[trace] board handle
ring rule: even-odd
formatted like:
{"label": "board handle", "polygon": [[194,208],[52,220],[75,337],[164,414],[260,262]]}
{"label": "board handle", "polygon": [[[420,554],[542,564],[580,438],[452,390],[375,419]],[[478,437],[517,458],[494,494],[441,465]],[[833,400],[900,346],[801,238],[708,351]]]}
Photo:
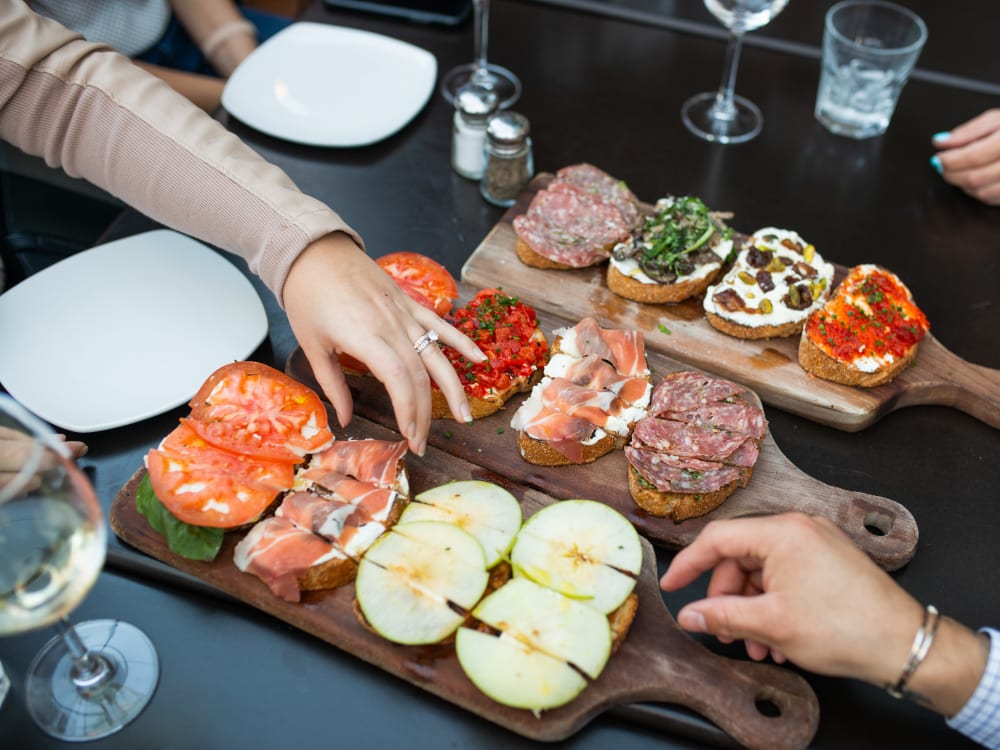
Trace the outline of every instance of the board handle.
{"label": "board handle", "polygon": [[950,351],[938,340],[931,335],[922,343],[918,358],[921,366],[910,371],[903,379],[902,390],[895,407],[924,404],[949,406],[964,412],[994,428],[1000,429],[1000,371],[970,363]]}
{"label": "board handle", "polygon": [[832,503],[818,514],[826,516],[847,533],[859,548],[865,552],[881,567],[888,571],[897,570],[910,561],[915,553],[920,533],[913,515],[901,504],[884,497],[830,487],[831,499],[838,495],[847,495],[844,501]]}
{"label": "board handle", "polygon": [[741,745],[752,750],[790,750],[806,747],[817,731],[819,720],[819,706],[814,692],[802,676],[788,669],[767,664],[735,660],[715,654],[692,639],[678,640],[669,651],[647,654],[646,668],[658,685],[650,687],[640,699],[645,701],[678,702],[678,695],[683,705],[708,719]]}

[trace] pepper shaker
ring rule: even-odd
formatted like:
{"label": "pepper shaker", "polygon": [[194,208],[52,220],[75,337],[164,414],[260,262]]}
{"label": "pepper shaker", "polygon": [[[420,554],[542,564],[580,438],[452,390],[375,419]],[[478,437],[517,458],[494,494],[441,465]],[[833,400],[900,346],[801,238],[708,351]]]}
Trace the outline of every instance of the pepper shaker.
{"label": "pepper shaker", "polygon": [[530,124],[526,117],[516,112],[505,111],[491,116],[486,127],[486,168],[480,184],[480,192],[487,201],[499,206],[511,206],[532,177],[534,172]]}
{"label": "pepper shaker", "polygon": [[456,92],[451,159],[453,169],[460,175],[470,179],[479,180],[483,175],[485,167],[485,153],[486,127],[489,117],[497,110],[498,100],[494,91],[482,85],[469,83],[463,86]]}

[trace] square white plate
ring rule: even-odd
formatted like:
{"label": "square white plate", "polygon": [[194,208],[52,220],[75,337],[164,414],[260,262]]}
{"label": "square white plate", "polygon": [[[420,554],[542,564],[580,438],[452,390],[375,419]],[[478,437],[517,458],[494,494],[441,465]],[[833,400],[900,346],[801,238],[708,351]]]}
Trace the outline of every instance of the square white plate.
{"label": "square white plate", "polygon": [[288,27],[263,43],[238,66],[226,83],[221,103],[232,116],[271,136],[308,145],[342,147],[366,146],[391,136],[405,126],[425,105],[433,90],[437,73],[436,59],[430,52],[404,42],[371,32],[323,24],[301,22]]}
{"label": "square white plate", "polygon": [[250,281],[218,252],[186,236],[169,230],[156,230],[88,249],[50,266],[0,295],[0,382],[20,404],[60,428],[81,433],[113,428],[145,419],[187,402],[213,370],[228,362],[246,358],[260,345],[267,333],[267,318],[262,302]]}

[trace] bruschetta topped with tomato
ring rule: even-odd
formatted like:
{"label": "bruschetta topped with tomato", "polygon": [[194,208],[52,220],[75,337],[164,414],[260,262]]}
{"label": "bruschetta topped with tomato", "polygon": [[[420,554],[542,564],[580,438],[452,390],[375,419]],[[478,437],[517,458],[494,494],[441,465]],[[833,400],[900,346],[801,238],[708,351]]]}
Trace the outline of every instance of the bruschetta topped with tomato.
{"label": "bruschetta topped with tomato", "polygon": [[[495,413],[516,393],[527,391],[540,378],[549,354],[548,342],[538,325],[534,309],[498,289],[483,289],[465,305],[456,309],[448,318],[455,327],[475,342],[488,358],[484,363],[472,363],[451,347],[442,346],[442,350],[453,366],[466,391],[473,420]],[[435,387],[432,391],[432,418],[454,418],[441,391]]]}

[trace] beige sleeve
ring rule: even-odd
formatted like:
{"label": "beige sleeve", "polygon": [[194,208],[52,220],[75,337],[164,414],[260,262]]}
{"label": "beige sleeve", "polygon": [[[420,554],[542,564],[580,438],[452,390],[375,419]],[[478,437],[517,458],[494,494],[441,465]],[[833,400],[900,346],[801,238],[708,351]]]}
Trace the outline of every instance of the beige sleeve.
{"label": "beige sleeve", "polygon": [[161,223],[243,257],[282,302],[281,293],[291,263],[310,242],[332,232],[345,231],[363,248],[361,238],[330,208],[301,192],[283,171],[267,162],[219,124],[165,84],[131,64],[127,58],[103,46],[89,43],[56,23],[32,13],[21,0],[0,0],[0,137],[27,152],[99,186]]}

